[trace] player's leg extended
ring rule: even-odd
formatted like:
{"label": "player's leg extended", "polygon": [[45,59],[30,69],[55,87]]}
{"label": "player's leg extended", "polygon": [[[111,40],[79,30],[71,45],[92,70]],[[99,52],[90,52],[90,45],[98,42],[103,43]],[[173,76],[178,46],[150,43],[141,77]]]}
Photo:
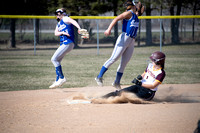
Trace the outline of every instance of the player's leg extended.
{"label": "player's leg extended", "polygon": [[126,49],[122,55],[120,64],[117,70],[117,72],[123,73],[125,69],[126,66],[130,60],[133,54],[134,50],[134,45],[135,41],[136,40],[132,39],[131,40],[129,43],[129,45]]}
{"label": "player's leg extended", "polygon": [[107,68],[108,68],[115,62],[119,59],[125,50],[127,46],[126,44],[125,46],[125,33],[122,33],[118,38],[116,42],[115,47],[110,58],[105,62],[103,66]]}
{"label": "player's leg extended", "polygon": [[138,87],[136,85],[132,85],[132,86],[124,88],[124,89],[113,91],[115,92],[111,92],[101,97],[104,98],[108,98],[112,96],[120,96],[122,92],[126,92],[137,93],[138,91]]}
{"label": "player's leg extended", "polygon": [[98,74],[97,78],[95,78],[96,81],[98,85],[102,86],[103,85],[102,78],[104,74],[112,64],[118,60],[122,54],[125,49],[123,45],[124,38],[125,34],[123,32],[118,38],[114,49],[111,56],[104,64],[101,69],[99,74]]}
{"label": "player's leg extended", "polygon": [[[58,85],[61,86],[65,81],[66,83],[66,80],[64,76],[62,71],[61,62],[64,56],[73,49],[74,45],[75,44],[71,43],[68,45],[64,45],[64,44],[59,47],[54,54],[51,59],[51,60],[54,65],[56,69],[56,76],[57,74],[56,79],[56,83],[55,81],[56,87],[53,83],[53,87],[51,85],[50,88],[53,88],[58,87]],[[57,84],[58,80],[59,82],[61,83]]]}
{"label": "player's leg extended", "polygon": [[121,95],[121,91],[115,90],[117,91],[111,92],[101,97],[103,98],[107,98],[111,97],[120,96]]}
{"label": "player's leg extended", "polygon": [[134,41],[131,37],[131,40],[126,42],[130,44],[129,45],[123,53],[122,55],[120,64],[117,70],[116,78],[113,84],[114,87],[118,89],[121,89],[120,84],[121,79],[123,75],[123,73],[125,69],[126,66],[130,60],[132,56],[134,49]]}
{"label": "player's leg extended", "polygon": [[58,68],[56,70],[60,71],[58,73],[60,78],[63,78],[62,68],[60,68],[62,59],[63,59],[65,55],[73,49],[74,45],[75,44],[71,43],[67,45],[64,45],[64,44],[59,47],[54,54],[51,59],[52,63],[54,64],[55,68]]}
{"label": "player's leg extended", "polygon": [[119,59],[123,53],[126,48],[126,46],[124,46],[124,39],[125,33],[122,33],[118,38],[116,43],[115,46],[115,47],[110,58],[106,61],[102,67],[102,68],[98,76],[99,77],[103,77],[103,75],[111,65]]}
{"label": "player's leg extended", "polygon": [[74,45],[75,44],[71,43],[67,45],[64,45],[64,44],[59,47],[54,54],[51,59],[51,60],[55,67],[57,67],[61,65],[61,62],[65,55],[73,49]]}

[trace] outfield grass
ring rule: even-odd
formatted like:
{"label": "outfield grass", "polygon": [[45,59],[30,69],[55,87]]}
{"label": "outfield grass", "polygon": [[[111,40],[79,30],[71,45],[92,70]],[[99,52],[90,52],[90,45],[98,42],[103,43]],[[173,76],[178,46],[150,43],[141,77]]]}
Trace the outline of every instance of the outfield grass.
{"label": "outfield grass", "polygon": [[[37,50],[37,54],[35,57],[33,50],[6,50],[8,51],[0,50],[0,91],[22,90],[37,89],[48,89],[48,86],[54,81],[55,77],[55,73],[53,65],[50,60],[55,50]],[[94,80],[101,68],[103,64],[110,56],[112,52],[113,48],[100,48],[100,55],[97,55],[97,50],[92,48],[88,49],[75,49],[65,56],[62,62],[63,70],[64,73],[67,78],[67,83],[62,87],[66,88],[77,87],[92,86],[96,86],[96,82]],[[200,45],[178,45],[174,46],[164,46],[162,50],[167,54],[165,70],[167,75],[163,83],[168,84],[187,84],[200,83]],[[134,54],[131,60],[127,66],[122,79],[121,83],[124,85],[130,85],[133,78],[142,73],[145,69],[147,65],[148,61],[148,57],[155,51],[159,51],[160,48],[156,46],[150,47],[135,47]],[[111,66],[104,76],[104,85],[110,85],[115,80],[115,76],[119,61]]]}

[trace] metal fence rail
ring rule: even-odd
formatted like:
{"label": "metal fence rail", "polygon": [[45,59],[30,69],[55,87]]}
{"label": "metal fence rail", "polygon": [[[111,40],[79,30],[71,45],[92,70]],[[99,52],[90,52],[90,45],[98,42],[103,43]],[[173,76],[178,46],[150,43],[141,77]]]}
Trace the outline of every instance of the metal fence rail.
{"label": "metal fence rail", "polygon": [[[44,16],[40,15],[42,16],[28,15],[0,15],[0,18],[18,19],[33,19],[34,29],[34,56],[36,53],[36,36],[35,23],[35,19],[54,19],[57,17],[53,16]],[[162,23],[162,19],[183,19],[196,18],[200,18],[200,15],[182,15],[178,16],[140,16],[137,18],[142,19],[159,19],[160,21],[160,51],[162,51],[162,28],[161,30]],[[113,19],[117,16],[70,16],[71,18],[76,19],[96,19],[97,27],[97,54],[99,54],[99,20],[102,19]]]}
{"label": "metal fence rail", "polygon": [[[140,16],[137,18],[142,19],[178,19],[193,18],[200,18],[200,15],[179,15],[174,16]],[[0,15],[0,18],[14,18],[18,19],[16,18],[23,19],[54,19],[57,17],[53,16],[43,16],[27,15]],[[71,18],[76,19],[113,19],[117,16],[70,16]]]}

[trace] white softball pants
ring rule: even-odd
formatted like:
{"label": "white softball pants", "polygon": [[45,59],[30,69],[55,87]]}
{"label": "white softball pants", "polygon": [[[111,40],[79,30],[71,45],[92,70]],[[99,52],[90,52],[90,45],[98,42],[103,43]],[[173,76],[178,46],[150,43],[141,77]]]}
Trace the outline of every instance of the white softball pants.
{"label": "white softball pants", "polygon": [[63,44],[60,46],[59,47],[55,52],[51,59],[51,60],[55,67],[57,67],[61,65],[61,62],[65,55],[69,52],[74,48],[74,43],[72,43],[65,45]]}
{"label": "white softball pants", "polygon": [[127,34],[123,32],[123,33],[120,34],[116,42],[115,47],[111,56],[104,64],[104,67],[108,68],[121,57],[121,61],[119,66],[117,70],[117,72],[119,72],[123,73],[126,66],[130,60],[132,56],[134,49],[134,47],[135,39],[132,38],[126,35]]}

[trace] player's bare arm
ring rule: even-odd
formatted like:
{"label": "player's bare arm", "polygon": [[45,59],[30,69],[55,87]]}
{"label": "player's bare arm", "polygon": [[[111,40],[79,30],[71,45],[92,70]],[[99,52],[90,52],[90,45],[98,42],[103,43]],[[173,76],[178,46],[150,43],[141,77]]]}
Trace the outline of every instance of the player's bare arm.
{"label": "player's bare arm", "polygon": [[55,36],[59,36],[63,35],[70,36],[67,32],[62,31],[62,32],[59,31],[57,25],[54,33],[55,33]]}
{"label": "player's bare arm", "polygon": [[63,20],[65,23],[69,23],[74,25],[74,26],[78,28],[78,32],[79,32],[81,28],[80,27],[78,23],[73,19],[69,17],[64,17]]}
{"label": "player's bare arm", "polygon": [[146,72],[145,72],[141,75],[142,77],[143,79],[144,77]]}
{"label": "player's bare arm", "polygon": [[69,17],[69,22],[78,28],[79,31],[81,29],[79,25],[74,19],[70,18]]}
{"label": "player's bare arm", "polygon": [[132,15],[133,14],[129,11],[127,11],[123,13],[116,17],[111,23],[108,28],[108,29],[103,33],[107,36],[111,34],[111,30],[117,22],[123,19],[130,19]]}
{"label": "player's bare arm", "polygon": [[54,31],[55,36],[59,36],[63,35],[70,36],[67,32],[61,31],[63,32],[58,31],[58,27],[56,25],[55,33]]}

